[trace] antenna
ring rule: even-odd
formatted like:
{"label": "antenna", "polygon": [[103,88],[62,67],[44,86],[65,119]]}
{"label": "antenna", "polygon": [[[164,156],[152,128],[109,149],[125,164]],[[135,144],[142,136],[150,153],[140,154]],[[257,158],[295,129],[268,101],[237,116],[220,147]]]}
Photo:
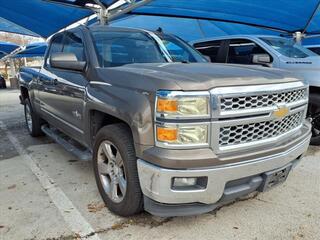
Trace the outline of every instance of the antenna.
{"label": "antenna", "polygon": [[163,33],[163,29],[160,27],[157,28],[159,29],[155,30],[160,33]]}

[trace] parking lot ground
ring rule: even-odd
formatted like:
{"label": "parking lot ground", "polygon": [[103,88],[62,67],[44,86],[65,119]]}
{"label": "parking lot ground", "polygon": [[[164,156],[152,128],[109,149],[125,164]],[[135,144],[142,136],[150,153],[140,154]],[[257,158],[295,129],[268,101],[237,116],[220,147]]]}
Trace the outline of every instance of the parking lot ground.
{"label": "parking lot ground", "polygon": [[307,155],[294,171],[290,174],[286,183],[268,192],[250,196],[210,213],[191,217],[160,218],[144,213],[134,217],[126,218],[118,217],[107,210],[100,197],[95,184],[91,163],[80,161],[46,137],[34,139],[29,136],[24,125],[23,108],[19,103],[17,90],[0,90],[0,240],[24,239],[28,240],[101,239],[212,239],[320,239],[320,147],[310,147]]}

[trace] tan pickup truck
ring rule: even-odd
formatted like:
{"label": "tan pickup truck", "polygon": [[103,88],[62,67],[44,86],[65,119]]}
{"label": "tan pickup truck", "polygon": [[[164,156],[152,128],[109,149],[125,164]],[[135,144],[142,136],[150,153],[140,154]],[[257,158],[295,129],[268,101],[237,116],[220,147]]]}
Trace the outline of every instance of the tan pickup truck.
{"label": "tan pickup truck", "polygon": [[152,32],[140,29],[115,28],[104,26],[80,27],[55,34],[51,39],[42,69],[23,68],[20,73],[21,100],[24,105],[27,126],[31,136],[37,136],[44,132],[82,159],[92,159],[97,185],[103,199],[110,210],[122,216],[135,214],[143,210],[159,216],[176,216],[197,214],[211,211],[218,206],[254,191],[264,191],[285,181],[290,171],[302,158],[308,147],[311,135],[310,124],[306,119],[308,99],[308,84],[285,71],[252,66],[217,64],[210,63],[192,47],[176,37],[158,32]]}

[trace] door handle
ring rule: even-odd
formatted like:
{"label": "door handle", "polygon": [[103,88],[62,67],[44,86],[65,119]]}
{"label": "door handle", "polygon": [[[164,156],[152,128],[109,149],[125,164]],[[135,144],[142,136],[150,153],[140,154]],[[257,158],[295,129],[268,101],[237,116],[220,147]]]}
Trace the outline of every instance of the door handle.
{"label": "door handle", "polygon": [[57,85],[58,84],[58,80],[57,79],[53,79],[53,85]]}

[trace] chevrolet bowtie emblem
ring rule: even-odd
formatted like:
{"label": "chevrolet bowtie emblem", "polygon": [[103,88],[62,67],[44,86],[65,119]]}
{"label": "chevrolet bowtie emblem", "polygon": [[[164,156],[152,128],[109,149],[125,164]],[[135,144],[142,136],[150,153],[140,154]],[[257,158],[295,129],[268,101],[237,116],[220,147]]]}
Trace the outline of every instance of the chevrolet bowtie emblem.
{"label": "chevrolet bowtie emblem", "polygon": [[282,118],[286,117],[289,113],[290,111],[288,107],[282,106],[278,106],[278,109],[273,112],[273,115],[277,118]]}

